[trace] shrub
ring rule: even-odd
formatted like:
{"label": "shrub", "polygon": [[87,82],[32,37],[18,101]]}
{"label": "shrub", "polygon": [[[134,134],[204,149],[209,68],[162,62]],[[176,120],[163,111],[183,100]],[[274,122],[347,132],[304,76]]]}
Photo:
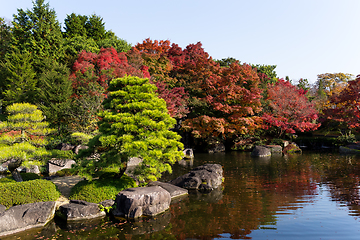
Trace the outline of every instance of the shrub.
{"label": "shrub", "polygon": [[74,169],[63,169],[58,171],[57,170],[56,175],[60,177],[67,176],[71,176],[76,175],[78,171]]}
{"label": "shrub", "polygon": [[32,180],[41,179],[41,176],[37,175],[39,174],[31,173],[20,173],[21,177],[22,177],[23,181],[28,181]]}
{"label": "shrub", "polygon": [[74,159],[75,157],[75,153],[72,151],[64,151],[56,149],[49,150],[50,154],[49,158],[66,159]]}
{"label": "shrub", "polygon": [[104,200],[111,199],[115,199],[116,195],[121,191],[125,189],[130,188],[137,187],[135,181],[131,178],[125,175],[120,178],[104,178],[91,181],[87,181],[87,180],[79,182],[71,189],[71,193],[69,199],[79,200],[83,200],[89,202],[98,203]]}
{"label": "shrub", "polygon": [[10,183],[6,183],[0,184],[0,204],[1,204],[8,208],[15,205],[20,205],[29,203],[49,201],[56,201],[61,195],[57,188],[56,188],[55,184],[46,180],[39,179],[35,180],[22,182]]}

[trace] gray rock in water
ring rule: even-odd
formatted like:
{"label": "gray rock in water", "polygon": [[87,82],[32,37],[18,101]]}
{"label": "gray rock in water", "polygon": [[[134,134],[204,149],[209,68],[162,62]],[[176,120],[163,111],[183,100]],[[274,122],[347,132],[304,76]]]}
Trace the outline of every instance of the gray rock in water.
{"label": "gray rock in water", "polygon": [[148,216],[154,216],[166,211],[169,207],[171,201],[171,197],[169,192],[158,186],[152,186],[146,187],[131,188],[124,190],[117,194],[115,202],[116,204],[116,209],[112,212],[116,216],[124,216],[130,218],[137,218],[143,215]]}
{"label": "gray rock in water", "polygon": [[280,145],[265,145],[264,147],[268,148],[269,150],[270,148],[271,153],[277,153],[281,154],[283,149],[282,148]]}
{"label": "gray rock in water", "polygon": [[182,188],[199,190],[208,192],[214,189],[219,187],[222,183],[223,177],[223,170],[221,165],[217,164],[206,164],[195,168],[188,173],[177,178],[169,182],[170,183]]}
{"label": "gray rock in water", "polygon": [[168,183],[166,183],[155,181],[156,182],[151,182],[147,185],[148,187],[153,186],[159,186],[161,187],[170,193],[171,198],[173,198],[181,196],[188,194],[188,190],[183,188],[181,188],[172,184]]}
{"label": "gray rock in water", "polygon": [[99,206],[95,203],[91,203],[81,200],[71,200],[69,204],[62,205],[59,209],[60,211],[66,219],[67,220],[76,220],[89,219],[99,217],[106,215],[106,213],[101,211],[100,210]]}
{"label": "gray rock in water", "polygon": [[264,157],[271,156],[271,149],[268,148],[263,146],[255,146],[251,154],[252,157]]}
{"label": "gray rock in water", "polygon": [[100,202],[99,205],[102,205],[104,207],[112,207],[115,203],[115,201],[111,199],[107,200],[105,200]]}
{"label": "gray rock in water", "polygon": [[35,203],[14,206],[5,211],[0,213],[0,236],[12,234],[32,228],[45,226],[49,221],[53,219],[55,211],[56,206],[55,202],[39,202]]}

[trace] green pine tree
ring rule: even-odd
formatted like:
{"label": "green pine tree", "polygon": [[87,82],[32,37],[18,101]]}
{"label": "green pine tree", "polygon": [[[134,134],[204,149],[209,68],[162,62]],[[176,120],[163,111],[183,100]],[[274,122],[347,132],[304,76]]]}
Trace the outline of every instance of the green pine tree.
{"label": "green pine tree", "polygon": [[56,14],[54,10],[50,8],[48,3],[44,4],[44,0],[34,0],[32,10],[28,10],[18,9],[18,14],[14,15],[13,26],[13,37],[10,46],[11,50],[19,49],[22,52],[26,52],[31,53],[35,64],[35,70],[38,70],[37,66],[46,58],[57,60],[62,60],[64,56],[63,38],[60,24],[56,18]]}
{"label": "green pine tree", "polygon": [[135,172],[140,181],[156,181],[164,171],[172,172],[171,165],[182,158],[183,152],[178,150],[183,148],[183,144],[179,142],[180,136],[175,132],[169,130],[174,127],[176,120],[171,118],[167,110],[165,101],[156,95],[156,86],[149,83],[149,79],[142,79],[137,77],[127,76],[127,77],[115,79],[110,82],[108,98],[104,100],[103,104],[105,109],[100,115],[99,130],[101,134],[91,140],[90,145],[91,151],[97,151],[102,154],[100,161],[85,161],[81,173],[90,175],[102,169],[110,166],[119,168],[119,178],[125,172],[129,158],[134,157],[139,157],[144,160],[138,167]]}
{"label": "green pine tree", "polygon": [[27,102],[34,103],[35,99],[34,97],[36,92],[37,86],[37,82],[35,70],[33,69],[32,62],[32,55],[29,53],[21,53],[17,50],[8,55],[8,58],[4,62],[0,63],[0,87],[1,97],[3,104],[4,108],[9,105],[14,104],[12,103]]}
{"label": "green pine tree", "polygon": [[42,73],[39,78],[38,85],[39,86],[36,99],[40,108],[43,112],[46,117],[52,128],[56,128],[61,135],[61,133],[66,134],[67,132],[67,126],[70,124],[69,115],[71,104],[71,100],[70,98],[73,92],[72,89],[72,83],[69,78],[69,71],[67,67],[57,62],[50,59],[45,59],[44,63],[43,61]]}
{"label": "green pine tree", "polygon": [[0,122],[0,163],[10,160],[11,161],[8,168],[16,181],[23,181],[16,169],[26,160],[38,159],[47,154],[45,147],[47,143],[46,136],[54,131],[48,127],[48,123],[44,121],[44,117],[41,111],[37,109],[37,106],[27,103],[16,103],[7,107],[6,111],[9,115],[6,122]]}

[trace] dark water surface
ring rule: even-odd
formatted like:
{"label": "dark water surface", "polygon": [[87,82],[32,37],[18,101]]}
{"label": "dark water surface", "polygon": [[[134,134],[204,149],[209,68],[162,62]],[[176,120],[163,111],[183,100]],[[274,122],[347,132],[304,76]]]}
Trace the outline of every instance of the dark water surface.
{"label": "dark water surface", "polygon": [[274,156],[270,158],[251,158],[249,153],[232,152],[221,154],[196,154],[193,163],[187,162],[176,165],[172,176],[164,176],[163,180],[169,180],[187,172],[192,168],[205,163],[218,163],[223,166],[225,180],[222,188],[207,194],[193,194],[173,201],[169,211],[154,218],[145,218],[135,221],[105,218],[65,225],[53,222],[44,229],[24,233],[12,237],[12,239],[279,239],[337,239],[341,240],[360,239],[360,197],[359,192],[360,170],[360,156],[340,155],[336,153],[304,153],[298,156]]}

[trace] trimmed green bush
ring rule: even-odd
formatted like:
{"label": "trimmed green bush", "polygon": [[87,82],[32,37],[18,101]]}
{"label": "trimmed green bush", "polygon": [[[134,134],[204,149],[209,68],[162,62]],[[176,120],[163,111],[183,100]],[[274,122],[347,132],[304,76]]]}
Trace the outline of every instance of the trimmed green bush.
{"label": "trimmed green bush", "polygon": [[116,195],[121,191],[125,189],[130,188],[137,187],[136,182],[131,178],[125,175],[120,178],[107,178],[99,179],[91,181],[87,181],[87,180],[79,182],[71,189],[71,193],[69,199],[76,200],[83,200],[89,202],[98,203],[104,200],[111,199],[115,199]]}
{"label": "trimmed green bush", "polygon": [[75,169],[63,169],[56,172],[56,174],[57,176],[62,177],[67,176],[71,176],[76,175],[78,171]]}
{"label": "trimmed green bush", "polygon": [[0,204],[1,204],[8,208],[15,205],[20,205],[29,203],[49,201],[55,201],[59,198],[61,194],[56,187],[55,184],[50,181],[39,179],[35,180],[21,182],[9,183],[4,183],[0,184]]}

